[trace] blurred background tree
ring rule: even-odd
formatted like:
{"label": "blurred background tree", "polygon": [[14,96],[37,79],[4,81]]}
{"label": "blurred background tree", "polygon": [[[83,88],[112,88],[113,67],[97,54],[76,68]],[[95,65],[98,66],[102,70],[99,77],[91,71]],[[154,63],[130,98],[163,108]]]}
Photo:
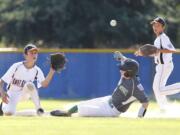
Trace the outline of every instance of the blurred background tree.
{"label": "blurred background tree", "polygon": [[[168,34],[177,48],[180,43],[180,4],[179,0],[103,0],[0,0],[0,42],[8,47],[10,46],[21,47],[30,42],[36,43],[36,44],[41,47],[76,48],[127,48],[134,47],[138,44],[153,43],[154,36],[149,22],[157,16],[161,16],[165,18],[168,24],[167,34]],[[111,27],[109,23],[111,19],[115,19],[119,22],[116,27]]]}

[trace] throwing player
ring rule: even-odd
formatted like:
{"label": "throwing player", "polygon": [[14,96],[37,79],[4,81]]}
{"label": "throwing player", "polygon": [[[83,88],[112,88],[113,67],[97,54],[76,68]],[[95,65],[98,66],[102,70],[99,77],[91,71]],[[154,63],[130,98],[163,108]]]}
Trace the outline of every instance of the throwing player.
{"label": "throwing player", "polygon": [[70,116],[74,113],[78,113],[80,115],[78,116],[86,117],[90,116],[91,117],[116,117],[120,115],[121,113],[126,112],[129,107],[133,102],[137,100],[141,102],[142,104],[141,108],[140,108],[138,113],[138,117],[144,117],[146,110],[148,106],[148,100],[144,93],[144,90],[140,82],[138,77],[136,76],[138,72],[139,68],[139,64],[134,60],[125,57],[121,55],[117,56],[118,53],[115,53],[117,59],[121,61],[121,65],[120,63],[119,67],[121,78],[117,86],[112,94],[112,95],[107,96],[93,99],[85,101],[83,101],[69,109],[68,111],[55,110],[49,113],[53,116]]}
{"label": "throwing player", "polygon": [[[157,53],[154,55],[154,59],[156,66],[156,72],[153,83],[153,88],[156,100],[157,100],[158,106],[159,104],[161,110],[166,110],[166,106],[168,105],[167,97],[165,96],[175,94],[179,92],[180,92],[180,83],[176,83],[171,85],[166,86],[167,81],[169,77],[172,72],[174,67],[172,59],[172,53],[175,53],[176,51],[168,36],[164,33],[165,26],[166,24],[163,18],[157,17],[151,22],[153,30],[156,35],[156,38],[154,42],[154,47],[155,45],[158,49]],[[141,54],[138,50],[134,55],[141,56]]]}
{"label": "throwing player", "polygon": [[[40,101],[37,89],[33,82],[37,81],[37,84],[38,88],[43,87],[47,87],[49,84],[55,72],[55,70],[51,68],[48,74],[45,78],[43,73],[41,69],[36,65],[36,63],[38,56],[38,49],[35,45],[31,44],[28,44],[24,49],[24,55],[25,61],[18,62],[13,64],[3,76],[1,77],[0,82],[0,93],[2,98],[1,109],[1,116],[3,112],[5,116],[6,115],[11,115],[15,114],[16,110],[17,103],[22,100],[25,100],[31,98],[35,106],[36,111],[37,109],[37,114],[40,115],[44,113],[44,110],[41,108]],[[3,86],[5,82],[7,85],[7,93],[3,88]]]}

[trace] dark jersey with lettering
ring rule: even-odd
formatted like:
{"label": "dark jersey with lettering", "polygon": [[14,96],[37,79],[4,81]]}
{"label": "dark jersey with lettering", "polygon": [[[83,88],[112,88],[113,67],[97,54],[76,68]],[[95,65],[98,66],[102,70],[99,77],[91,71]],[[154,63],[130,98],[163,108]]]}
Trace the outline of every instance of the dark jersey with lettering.
{"label": "dark jersey with lettering", "polygon": [[144,89],[140,82],[139,78],[138,77],[134,77],[130,79],[126,79],[122,77],[119,82],[117,87],[115,89],[112,95],[112,103],[116,108],[117,110],[121,112],[125,112],[133,102],[137,100],[141,102],[141,103],[145,103],[149,101],[148,100],[144,92]]}

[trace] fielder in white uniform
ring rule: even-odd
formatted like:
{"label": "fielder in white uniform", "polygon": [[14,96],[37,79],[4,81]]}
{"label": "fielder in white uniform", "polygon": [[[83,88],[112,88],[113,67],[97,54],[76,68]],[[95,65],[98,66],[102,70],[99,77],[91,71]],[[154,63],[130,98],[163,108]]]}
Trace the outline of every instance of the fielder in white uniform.
{"label": "fielder in white uniform", "polygon": [[[35,81],[37,81],[37,86],[38,88],[43,87],[47,87],[51,80],[55,72],[51,67],[50,70],[46,78],[45,78],[43,73],[41,69],[35,64],[37,60],[38,56],[38,49],[35,45],[31,44],[28,44],[24,49],[24,55],[25,61],[14,63],[1,78],[0,81],[0,92],[2,99],[1,107],[3,115],[11,115],[15,114],[16,110],[16,107],[19,101],[24,100],[31,98],[35,106],[38,115],[44,114],[44,110],[41,108],[40,101],[37,89],[35,85],[34,84]],[[5,82],[7,85],[7,93],[3,88],[3,86]]]}
{"label": "fielder in white uniform", "polygon": [[[165,96],[175,94],[180,92],[180,83],[176,83],[171,85],[166,85],[168,79],[173,70],[174,66],[173,64],[172,53],[175,53],[176,51],[168,36],[164,33],[165,25],[166,24],[163,18],[159,17],[157,17],[151,22],[153,30],[156,35],[156,40],[155,38],[154,45],[158,48],[158,52],[154,55],[154,59],[156,66],[156,72],[153,83],[153,88],[156,100],[161,110],[166,110],[166,108],[168,104],[167,97]],[[136,51],[136,55],[142,56],[140,55],[142,54],[138,54]]]}

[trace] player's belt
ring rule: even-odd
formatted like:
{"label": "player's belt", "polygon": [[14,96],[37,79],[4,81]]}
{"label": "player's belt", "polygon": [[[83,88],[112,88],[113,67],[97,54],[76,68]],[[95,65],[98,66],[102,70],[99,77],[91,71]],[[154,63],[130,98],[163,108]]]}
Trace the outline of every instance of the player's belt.
{"label": "player's belt", "polygon": [[172,60],[171,60],[168,62],[161,63],[158,61],[157,60],[155,64],[157,65],[160,64],[165,64],[172,63]]}
{"label": "player's belt", "polygon": [[115,107],[113,103],[112,102],[112,98],[110,97],[108,101],[109,104],[111,108],[114,108]]}
{"label": "player's belt", "polygon": [[120,114],[121,113],[114,105],[112,101],[112,97],[110,97],[108,101],[109,105],[116,113]]}
{"label": "player's belt", "polygon": [[115,108],[117,110],[116,106],[114,105],[112,101],[112,97],[110,97],[108,101],[109,105],[111,108]]}

